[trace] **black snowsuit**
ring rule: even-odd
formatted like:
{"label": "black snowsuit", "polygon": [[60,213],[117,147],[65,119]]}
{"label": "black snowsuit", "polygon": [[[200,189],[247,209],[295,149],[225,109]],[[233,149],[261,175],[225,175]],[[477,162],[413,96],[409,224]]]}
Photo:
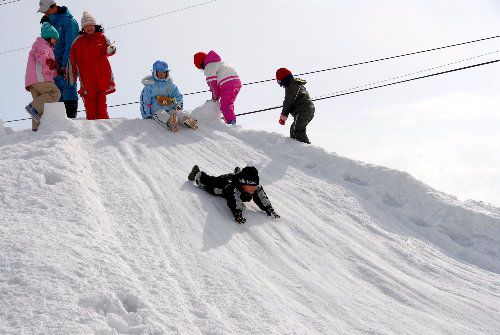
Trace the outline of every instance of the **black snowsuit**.
{"label": "black snowsuit", "polygon": [[235,174],[227,174],[219,176],[211,176],[203,172],[201,172],[196,175],[195,181],[198,186],[211,194],[225,198],[228,206],[234,217],[242,216],[243,202],[248,202],[252,200],[257,204],[259,208],[269,214],[274,211],[272,206],[263,188],[259,185],[254,194],[249,194],[245,192],[237,181],[237,178]]}
{"label": "black snowsuit", "polygon": [[287,117],[290,113],[294,118],[294,121],[291,126],[290,131],[290,137],[299,141],[310,144],[309,138],[306,133],[306,128],[309,123],[314,117],[315,108],[305,87],[306,81],[295,77],[285,88],[285,98],[283,104],[283,109],[281,114]]}

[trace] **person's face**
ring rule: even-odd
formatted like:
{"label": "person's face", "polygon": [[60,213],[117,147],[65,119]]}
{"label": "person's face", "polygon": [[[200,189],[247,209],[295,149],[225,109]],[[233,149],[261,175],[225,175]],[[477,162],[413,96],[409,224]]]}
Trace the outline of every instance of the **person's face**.
{"label": "person's face", "polygon": [[45,15],[49,15],[57,13],[58,10],[57,5],[58,4],[55,4],[50,7],[49,8],[45,13]]}
{"label": "person's face", "polygon": [[258,186],[256,185],[243,185],[242,188],[246,193],[251,194],[255,193],[256,189],[257,191]]}
{"label": "person's face", "polygon": [[86,25],[83,29],[85,33],[90,35],[94,33],[95,33],[95,25]]}
{"label": "person's face", "polygon": [[163,79],[167,78],[168,74],[168,72],[162,72],[156,71],[156,75],[159,79]]}
{"label": "person's face", "polygon": [[57,42],[58,40],[54,38],[51,38],[50,42],[53,47]]}

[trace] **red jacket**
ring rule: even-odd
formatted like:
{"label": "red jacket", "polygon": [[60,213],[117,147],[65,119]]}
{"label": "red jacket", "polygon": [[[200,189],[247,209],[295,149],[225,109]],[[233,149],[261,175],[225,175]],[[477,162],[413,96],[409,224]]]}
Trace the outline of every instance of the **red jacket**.
{"label": "red jacket", "polygon": [[106,91],[106,95],[115,92],[115,85],[112,70],[108,58],[107,49],[109,42],[102,32],[97,32],[90,35],[84,33],[79,35],[74,41],[71,48],[68,72],[69,77],[68,79],[70,84],[76,82],[77,76],[80,76],[81,88],[79,92],[81,95],[85,94],[85,90],[94,91]]}

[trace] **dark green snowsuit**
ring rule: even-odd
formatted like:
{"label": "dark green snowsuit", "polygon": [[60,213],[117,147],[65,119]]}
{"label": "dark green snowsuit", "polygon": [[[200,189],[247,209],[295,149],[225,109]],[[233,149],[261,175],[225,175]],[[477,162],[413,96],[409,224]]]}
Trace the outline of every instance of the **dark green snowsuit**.
{"label": "dark green snowsuit", "polygon": [[294,118],[294,121],[291,126],[290,131],[290,137],[299,141],[310,144],[310,142],[306,133],[306,128],[309,123],[314,117],[315,108],[305,87],[306,81],[295,77],[285,88],[285,98],[283,104],[283,109],[281,114],[287,117],[290,113]]}

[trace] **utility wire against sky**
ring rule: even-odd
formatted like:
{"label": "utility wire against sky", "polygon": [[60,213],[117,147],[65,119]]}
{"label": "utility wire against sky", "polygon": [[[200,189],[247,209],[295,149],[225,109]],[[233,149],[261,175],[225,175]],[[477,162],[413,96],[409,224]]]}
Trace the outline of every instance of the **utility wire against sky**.
{"label": "utility wire against sky", "polygon": [[[317,101],[334,98],[342,96],[349,95],[362,92],[385,87],[408,82],[427,78],[450,73],[464,70],[468,69],[500,62],[500,58],[496,60],[490,61],[463,67],[440,72],[418,77],[399,81],[390,83],[357,90],[351,91],[344,93],[331,93],[331,95],[317,97],[310,100]],[[244,113],[236,114],[236,116],[240,116],[262,112],[281,108],[284,106],[277,106]]]}
{"label": "utility wire against sky", "polygon": [[6,2],[4,1],[6,0],[0,2],[0,6],[14,3],[21,1],[22,0],[13,0]]}
{"label": "utility wire against sky", "polygon": [[[163,16],[172,14],[183,11],[210,4],[219,0],[212,0],[210,1],[209,1],[193,5],[179,9],[163,13],[137,20],[132,21],[117,25],[106,28],[107,30],[116,28],[149,20],[157,18]],[[1,55],[18,51],[23,50],[30,48],[31,47],[22,47],[24,48],[19,48],[0,52],[0,56]],[[14,0],[17,1],[22,1],[20,0]]]}
{"label": "utility wire against sky", "polygon": [[[363,85],[353,88],[343,90],[335,93],[354,90],[362,87],[374,85],[380,83],[405,77],[429,71],[451,65],[467,61],[500,52],[500,50],[495,51],[464,59],[438,66],[403,75]],[[139,101],[135,101],[114,105],[108,106],[108,108],[118,107],[135,104],[139,104]],[[243,83],[242,85],[251,85],[258,84],[271,81],[275,81],[277,79],[272,79],[270,80],[264,80],[251,82],[247,83]],[[210,92],[210,90],[202,90],[183,94],[183,96],[187,96]],[[317,71],[314,71],[303,74],[297,74],[296,76],[306,75],[311,74],[323,71],[321,70]],[[331,69],[340,69],[345,68],[350,66],[339,66]],[[362,63],[365,64],[370,63],[370,61],[364,62]],[[392,59],[390,56],[386,59]]]}
{"label": "utility wire against sky", "polygon": [[[350,89],[346,92],[344,90],[313,98],[312,101],[318,101],[358,93],[375,89],[418,80],[468,69],[500,62],[500,59],[471,65],[463,67],[440,72],[427,75],[394,82],[362,89],[359,88],[372,85],[383,82],[411,75],[413,74],[404,75],[389,79],[360,86]],[[468,60],[495,53],[500,52],[500,50],[478,56],[436,67],[416,72],[414,74],[449,65],[454,64]],[[282,108],[283,106],[272,107],[244,113],[236,114],[236,116],[242,116]],[[25,118],[15,120],[3,121],[2,123],[16,122],[20,121],[29,120],[32,118]],[[133,102],[122,104],[109,106],[109,108],[133,104],[137,104],[139,102]],[[191,95],[195,93],[187,93]]]}

